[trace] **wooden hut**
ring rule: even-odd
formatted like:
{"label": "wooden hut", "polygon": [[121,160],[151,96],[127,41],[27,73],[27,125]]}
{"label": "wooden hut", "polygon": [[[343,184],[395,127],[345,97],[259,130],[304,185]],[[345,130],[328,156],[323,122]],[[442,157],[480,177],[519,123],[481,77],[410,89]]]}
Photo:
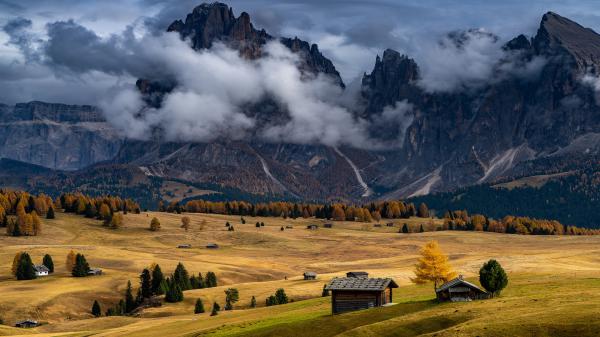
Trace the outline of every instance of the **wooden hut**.
{"label": "wooden hut", "polygon": [[331,291],[332,305],[332,313],[334,314],[383,306],[392,302],[392,289],[399,286],[390,278],[347,277],[343,278],[334,278],[325,288]]}
{"label": "wooden hut", "polygon": [[360,271],[350,271],[352,272],[347,272],[346,275],[349,279],[351,277],[358,278],[368,278],[368,272]]}
{"label": "wooden hut", "polygon": [[480,299],[485,299],[489,298],[489,294],[477,286],[463,279],[462,274],[460,276],[444,284],[437,289],[436,290],[436,297],[441,302],[447,301],[458,302],[470,301]]}
{"label": "wooden hut", "polygon": [[312,225],[308,225],[307,228],[307,229],[312,230],[317,230],[318,228],[318,226],[314,224],[310,224]]}
{"label": "wooden hut", "polygon": [[92,268],[88,271],[88,275],[93,276],[98,276],[102,275],[103,272],[102,269],[98,268]]}
{"label": "wooden hut", "polygon": [[177,246],[177,248],[182,249],[188,249],[192,247],[192,245],[190,244],[181,244]]}
{"label": "wooden hut", "polygon": [[36,265],[34,266],[35,274],[38,277],[48,276],[49,274],[49,269],[44,265]]}
{"label": "wooden hut", "polygon": [[217,249],[219,248],[218,244],[214,243],[210,243],[206,245],[206,248],[209,249]]}
{"label": "wooden hut", "polygon": [[387,223],[387,225],[386,223],[387,227],[394,227],[395,226],[394,223]]}
{"label": "wooden hut", "polygon": [[317,278],[317,274],[314,272],[310,271],[303,273],[304,280],[315,280]]}
{"label": "wooden hut", "polygon": [[326,223],[325,225],[324,223],[324,228],[332,228],[333,226],[333,224],[331,223]]}

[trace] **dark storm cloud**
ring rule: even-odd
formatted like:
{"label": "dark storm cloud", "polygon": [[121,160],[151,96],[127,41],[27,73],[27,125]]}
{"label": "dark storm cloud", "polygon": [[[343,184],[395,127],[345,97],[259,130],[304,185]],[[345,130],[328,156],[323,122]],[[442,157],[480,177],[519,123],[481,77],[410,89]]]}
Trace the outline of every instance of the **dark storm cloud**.
{"label": "dark storm cloud", "polygon": [[[557,1],[535,0],[529,1],[507,0],[503,1],[447,0],[374,0],[370,1],[342,0],[234,0],[226,2],[233,7],[236,15],[244,11],[249,13],[255,26],[266,30],[274,36],[295,36],[318,44],[322,52],[334,62],[348,84],[359,77],[362,72],[372,70],[375,56],[387,48],[393,48],[416,59],[426,76],[423,84],[435,89],[458,86],[473,78],[464,74],[486,74],[497,58],[503,56],[497,51],[501,44],[520,33],[530,36],[535,34],[541,15],[548,11],[554,11],[593,29],[600,29],[600,5],[595,1]],[[50,82],[56,84],[66,79],[76,87],[101,73],[106,77],[95,83],[109,83],[108,78],[113,77],[113,81],[123,81],[143,73],[150,60],[132,56],[138,54],[141,47],[139,37],[149,31],[156,35],[164,31],[173,20],[181,19],[202,1],[178,0],[114,0],[94,1],[72,0],[0,0],[0,26],[4,27],[0,40],[0,73],[8,76],[0,78],[0,101],[13,102],[28,99],[31,92],[40,93],[42,100]],[[484,39],[475,39],[467,51],[437,50],[436,44],[450,31],[465,30],[470,28],[483,28],[499,36],[500,43],[490,43]],[[74,95],[70,91],[63,101],[72,102],[94,95]],[[34,78],[43,78],[38,89]],[[455,84],[448,86],[440,85],[444,80]],[[24,81],[19,84],[19,75]]]}

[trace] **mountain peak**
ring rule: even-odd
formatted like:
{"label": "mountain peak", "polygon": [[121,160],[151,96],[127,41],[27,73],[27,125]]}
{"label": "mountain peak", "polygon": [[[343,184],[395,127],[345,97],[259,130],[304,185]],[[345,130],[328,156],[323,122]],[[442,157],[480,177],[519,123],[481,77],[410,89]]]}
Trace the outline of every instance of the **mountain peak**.
{"label": "mountain peak", "polygon": [[572,56],[580,69],[585,69],[589,67],[595,67],[600,66],[600,35],[591,29],[586,28],[575,22],[569,19],[552,12],[547,12],[542,18],[537,34],[534,39],[534,46],[537,52],[544,55],[553,56],[566,52]]}

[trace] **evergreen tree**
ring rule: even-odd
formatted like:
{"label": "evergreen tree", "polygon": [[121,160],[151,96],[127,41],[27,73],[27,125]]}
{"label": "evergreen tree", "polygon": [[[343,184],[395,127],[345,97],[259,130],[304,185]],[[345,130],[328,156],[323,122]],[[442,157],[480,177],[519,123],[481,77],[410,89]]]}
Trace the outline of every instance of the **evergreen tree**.
{"label": "evergreen tree", "polygon": [[169,284],[169,288],[165,296],[165,301],[172,303],[183,301],[183,294],[182,290],[179,285],[173,281]]}
{"label": "evergreen tree", "polygon": [[197,299],[196,304],[195,302],[195,306],[194,313],[197,314],[204,313],[205,311],[202,300],[201,299]]}
{"label": "evergreen tree", "polygon": [[73,267],[71,274],[75,277],[83,277],[88,276],[88,273],[90,270],[89,264],[87,262],[84,255],[82,254],[77,254],[75,260],[75,264]]}
{"label": "evergreen tree", "polygon": [[277,304],[284,304],[288,303],[288,298],[283,288],[278,288],[275,294],[275,299],[276,297]]}
{"label": "evergreen tree", "polygon": [[36,278],[35,270],[31,259],[28,253],[24,252],[20,254],[19,262],[16,271],[16,275],[17,280],[31,280]]}
{"label": "evergreen tree", "polygon": [[239,293],[237,289],[235,288],[229,288],[225,291],[226,297],[225,311],[226,310],[232,310],[233,308],[233,304],[237,302],[239,299]]}
{"label": "evergreen tree", "polygon": [[46,219],[54,219],[55,217],[54,213],[54,209],[55,208],[52,207],[48,208],[48,212],[46,212]]}
{"label": "evergreen tree", "polygon": [[266,299],[266,306],[271,306],[279,304],[277,302],[277,300],[276,298],[273,294]]}
{"label": "evergreen tree", "polygon": [[327,285],[324,285],[323,288],[322,293],[322,297],[328,297],[329,295],[329,291],[327,288],[326,289]]}
{"label": "evergreen tree", "polygon": [[207,271],[205,285],[208,288],[217,286],[217,278],[215,273],[209,271],[208,273]]}
{"label": "evergreen tree", "polygon": [[419,232],[422,233],[424,232],[424,229],[422,223],[420,226]]}
{"label": "evergreen tree", "polygon": [[503,289],[507,286],[508,282],[508,278],[506,273],[500,264],[495,260],[491,259],[482,266],[479,272],[479,276],[480,284],[489,292],[494,296],[498,296]]}
{"label": "evergreen tree", "polygon": [[409,233],[408,225],[405,223],[404,222],[402,229],[402,233]]}
{"label": "evergreen tree", "polygon": [[48,254],[46,254],[43,258],[43,262],[41,263],[49,269],[49,273],[53,273],[54,271],[54,266],[53,261],[50,255]]}
{"label": "evergreen tree", "polygon": [[245,217],[241,217],[241,223],[244,224],[246,223],[245,219],[243,218]]}
{"label": "evergreen tree", "polygon": [[151,288],[152,294],[159,295],[165,294],[161,286],[164,280],[164,278],[163,274],[159,265],[156,265],[152,271],[152,275]]}
{"label": "evergreen tree", "polygon": [[24,252],[19,252],[15,254],[12,265],[11,270],[12,275],[16,277],[18,268],[21,260],[21,256],[23,253]]}
{"label": "evergreen tree", "polygon": [[[91,311],[91,314],[96,317],[100,317],[102,315],[101,310],[100,304],[99,304],[97,300],[96,299],[93,303]],[[107,315],[108,317],[108,314]]]}
{"label": "evergreen tree", "polygon": [[142,272],[140,276],[140,283],[141,297],[144,298],[150,298],[152,295],[152,281],[151,274],[149,270],[145,268]]}
{"label": "evergreen tree", "polygon": [[211,313],[210,317],[211,316],[216,316],[220,310],[220,305],[219,307],[218,303],[214,302]]}
{"label": "evergreen tree", "polygon": [[128,281],[128,282],[125,295],[125,302],[124,313],[131,313],[136,307],[136,302],[134,297],[133,294],[132,288],[131,281]]}
{"label": "evergreen tree", "polygon": [[187,290],[192,289],[190,282],[189,274],[181,262],[177,264],[177,266],[173,275],[173,280],[180,288],[183,291]]}
{"label": "evergreen tree", "polygon": [[256,308],[256,304],[257,305],[255,296],[252,296],[250,304],[251,309],[252,308]]}

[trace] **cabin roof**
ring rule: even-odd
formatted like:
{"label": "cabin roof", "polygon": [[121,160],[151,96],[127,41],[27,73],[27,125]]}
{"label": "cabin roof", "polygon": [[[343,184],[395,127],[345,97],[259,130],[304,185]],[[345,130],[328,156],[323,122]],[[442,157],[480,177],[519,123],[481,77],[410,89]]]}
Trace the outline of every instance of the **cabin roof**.
{"label": "cabin roof", "polygon": [[36,272],[49,272],[49,269],[44,265],[35,265],[34,268]]}
{"label": "cabin roof", "polygon": [[28,323],[35,324],[39,323],[35,320],[27,319],[25,320],[24,320],[16,322],[16,324],[23,324]]}
{"label": "cabin roof", "polygon": [[460,285],[464,286],[477,290],[481,292],[486,292],[480,288],[472,283],[469,282],[463,279],[462,275],[460,276],[447,282],[441,286],[437,289],[436,288],[436,292],[439,292],[444,291],[457,286]]}
{"label": "cabin roof", "polygon": [[334,278],[326,287],[326,289],[331,290],[345,290],[368,291],[382,291],[389,287],[392,288],[398,288],[398,285],[390,278],[366,278],[346,277],[341,278]]}
{"label": "cabin roof", "polygon": [[306,276],[317,276],[317,273],[316,272],[308,271],[306,273],[305,271],[303,275]]}

